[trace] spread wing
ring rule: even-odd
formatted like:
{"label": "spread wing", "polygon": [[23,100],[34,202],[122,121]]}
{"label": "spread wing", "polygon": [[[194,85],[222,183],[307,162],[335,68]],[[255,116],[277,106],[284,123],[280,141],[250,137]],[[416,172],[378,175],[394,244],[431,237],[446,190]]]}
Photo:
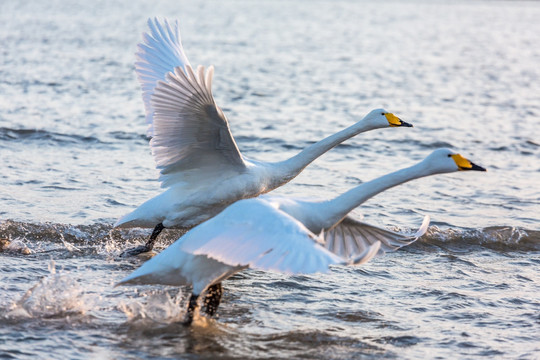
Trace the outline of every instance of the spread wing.
{"label": "spread wing", "polygon": [[151,103],[151,98],[158,81],[164,80],[167,73],[172,71],[177,67],[185,68],[189,63],[182,47],[178,21],[170,22],[166,19],[161,22],[156,18],[152,19],[148,19],[149,33],[143,33],[143,41],[138,45],[136,56],[135,70],[143,92],[143,98],[146,115],[146,120],[148,125],[147,134],[151,138],[154,134],[153,124],[154,110]]}
{"label": "spread wing", "polygon": [[180,249],[195,255],[204,255],[231,266],[248,266],[255,269],[268,270],[289,274],[327,272],[330,265],[337,264],[360,264],[366,262],[376,254],[379,247],[379,243],[369,246],[366,252],[351,261],[347,261],[325,249],[319,242],[320,240],[299,222],[287,214],[275,208],[264,200],[258,199],[247,199],[236,202],[214,218],[191,230],[191,235],[183,240]]}
{"label": "spread wing", "polygon": [[160,179],[163,187],[186,178],[190,172],[203,172],[206,176],[210,173],[222,174],[227,171],[242,172],[246,166],[237,146],[232,136],[227,119],[215,102],[211,90],[213,71],[211,66],[205,74],[204,67],[199,66],[195,74],[190,65],[185,65],[186,72],[179,67],[175,68],[173,73],[168,73],[165,81],[159,81],[154,91],[151,103],[154,110],[154,136],[150,142],[151,149],[161,175]]}
{"label": "spread wing", "polygon": [[425,216],[422,225],[416,233],[412,234],[404,234],[384,229],[361,222],[347,216],[337,225],[325,233],[325,248],[345,259],[348,259],[364,252],[368,247],[377,242],[381,243],[380,252],[387,252],[394,251],[415,241],[426,232],[430,221],[429,216]]}

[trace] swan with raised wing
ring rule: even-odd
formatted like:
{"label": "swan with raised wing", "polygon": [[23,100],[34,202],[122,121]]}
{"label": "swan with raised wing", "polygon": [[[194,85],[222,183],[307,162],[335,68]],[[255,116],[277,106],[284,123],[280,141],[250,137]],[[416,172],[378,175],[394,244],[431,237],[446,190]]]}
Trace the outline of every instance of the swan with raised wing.
{"label": "swan with raised wing", "polygon": [[145,34],[137,53],[136,71],[142,88],[148,126],[148,133],[151,137],[150,146],[160,174],[159,180],[165,191],[147,201],[117,221],[114,226],[122,228],[133,227],[148,227],[154,229],[147,244],[128,251],[123,255],[134,255],[151,250],[160,232],[165,228],[190,228],[212,217],[237,200],[254,197],[268,192],[289,182],[314,160],[342,142],[362,132],[385,127],[412,127],[385,109],[373,110],[357,123],[306,148],[298,154],[287,160],[276,162],[264,162],[250,159],[241,154],[231,133],[226,116],[216,103],[211,90],[213,71],[212,66],[206,71],[202,66],[193,71],[183,51],[177,22],[172,23],[151,18],[148,22],[151,32]]}

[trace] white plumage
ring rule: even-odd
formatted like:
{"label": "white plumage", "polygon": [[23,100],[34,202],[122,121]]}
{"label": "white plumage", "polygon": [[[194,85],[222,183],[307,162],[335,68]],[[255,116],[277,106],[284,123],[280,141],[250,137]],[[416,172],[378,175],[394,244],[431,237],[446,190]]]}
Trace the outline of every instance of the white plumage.
{"label": "white plumage", "polygon": [[149,137],[153,137],[153,117],[154,111],[151,103],[151,99],[158,81],[164,80],[167,73],[178,67],[184,69],[189,63],[182,46],[179,29],[178,22],[169,23],[166,19],[162,24],[156,19],[148,19],[148,25],[151,30],[151,33],[143,33],[143,42],[138,44],[138,50],[136,54],[137,60],[135,64],[136,73],[142,88],[148,128],[147,133]]}
{"label": "white plumage", "polygon": [[342,258],[324,248],[322,237],[315,235],[294,218],[276,208],[272,203],[259,198],[239,200],[211,219],[195,227],[166,249],[149,260],[129,276],[122,280],[119,284],[138,284],[193,285],[193,293],[199,295],[209,286],[217,283],[245,268],[251,268],[288,274],[306,274],[320,272],[327,272],[330,265],[343,264],[361,264],[366,262],[376,254],[380,244],[377,242],[361,254],[356,255],[354,259]]}
{"label": "white plumage", "polygon": [[249,268],[273,271],[290,274],[326,272],[330,265],[362,264],[368,261],[378,252],[382,243],[384,249],[391,250],[409,244],[426,231],[429,221],[426,217],[420,230],[414,235],[406,236],[370,226],[348,217],[350,211],[368,199],[389,188],[420,177],[463,170],[486,170],[448,149],[438,149],[417,164],[364,183],[329,201],[305,201],[267,195],[252,199],[241,200],[231,205],[215,217],[195,227],[174,243],[121,281],[120,284],[144,284],[193,285],[193,298],[197,299],[209,286],[217,284],[242,269]]}
{"label": "white plumage", "polygon": [[485,169],[471,162],[450,149],[442,148],[434,151],[422,161],[414,165],[380,177],[355,187],[333,199],[321,201],[297,199],[269,194],[259,197],[272,203],[276,207],[298,220],[314,233],[324,232],[324,239],[325,247],[342,258],[350,258],[363,251],[377,241],[381,241],[380,252],[393,251],[414,241],[425,233],[429,224],[429,216],[425,217],[422,224],[416,233],[410,234],[403,234],[387,230],[356,220],[348,214],[364,202],[377,194],[397,185],[426,176],[468,170],[486,171]]}
{"label": "white plumage", "polygon": [[160,173],[161,186],[167,189],[163,193],[147,201],[117,221],[115,227],[153,227],[157,226],[190,228],[214,216],[230,204],[240,199],[254,197],[272,190],[290,181],[315,159],[342,142],[362,132],[385,127],[411,126],[383,109],[373,110],[361,120],[347,128],[308,147],[292,158],[278,162],[262,162],[250,159],[241,154],[231,133],[226,116],[215,102],[211,91],[213,71],[211,66],[207,71],[202,67],[193,70],[189,63],[181,45],[177,22],[151,20],[149,22],[150,33],[144,34],[144,40],[137,53],[136,71],[142,88],[147,120],[149,127],[148,133],[152,136],[150,147]]}

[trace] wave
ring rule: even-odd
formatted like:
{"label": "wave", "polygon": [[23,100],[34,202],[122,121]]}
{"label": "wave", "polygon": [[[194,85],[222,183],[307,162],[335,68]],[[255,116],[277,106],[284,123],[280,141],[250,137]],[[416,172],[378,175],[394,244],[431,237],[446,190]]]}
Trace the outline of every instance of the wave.
{"label": "wave", "polygon": [[[111,223],[96,223],[88,225],[76,225],[52,223],[34,223],[5,220],[0,223],[0,250],[10,248],[24,251],[25,246],[31,249],[39,244],[41,248],[47,248],[46,244],[61,244],[69,250],[73,248],[80,249],[106,246],[109,252],[119,252],[124,248],[136,244],[143,244],[149,237],[152,229],[113,229]],[[496,226],[477,229],[458,230],[454,229],[441,229],[436,226],[430,226],[426,234],[419,239],[412,247],[424,244],[440,245],[476,246],[483,247],[498,251],[540,251],[540,231],[509,226]],[[160,237],[160,245],[167,246],[184,234],[186,230],[165,229]],[[411,229],[401,229],[406,232]]]}
{"label": "wave", "polygon": [[[515,152],[527,156],[536,154],[540,148],[540,144],[530,139],[524,138],[517,138],[513,139],[509,139],[506,144],[502,145],[498,142],[486,142],[486,149],[495,152]],[[429,149],[445,148],[456,149],[461,147],[447,141],[433,141],[428,139],[407,138],[403,139],[394,139],[391,141],[395,144],[406,145],[411,145],[416,148]]]}
{"label": "wave", "polygon": [[[96,223],[88,225],[77,225],[53,223],[34,223],[5,220],[0,223],[0,252],[4,251],[23,255],[57,253],[58,256],[69,256],[74,253],[81,255],[97,254],[108,256],[118,256],[124,249],[144,244],[150,236],[151,229],[113,229],[112,224],[104,223]],[[160,243],[163,247],[171,244],[186,231],[180,230],[166,229],[160,237]]]}
{"label": "wave", "polygon": [[478,229],[459,230],[449,229],[442,230],[435,226],[430,226],[427,232],[420,240],[427,243],[436,244],[476,245],[486,247],[495,250],[503,251],[507,250],[512,251],[535,251],[540,250],[540,231],[508,226],[495,226]]}
{"label": "wave", "polygon": [[5,141],[38,141],[53,142],[61,145],[78,144],[100,144],[107,145],[118,140],[123,141],[136,141],[146,143],[148,139],[145,134],[121,131],[112,131],[105,134],[109,139],[106,141],[94,136],[85,136],[77,134],[69,134],[50,131],[43,129],[18,129],[6,127],[0,127],[0,140]]}
{"label": "wave", "polygon": [[83,136],[75,134],[66,134],[49,131],[41,129],[17,129],[0,127],[0,140],[6,141],[21,140],[53,141],[60,144],[81,143],[102,143],[99,139],[93,136]]}

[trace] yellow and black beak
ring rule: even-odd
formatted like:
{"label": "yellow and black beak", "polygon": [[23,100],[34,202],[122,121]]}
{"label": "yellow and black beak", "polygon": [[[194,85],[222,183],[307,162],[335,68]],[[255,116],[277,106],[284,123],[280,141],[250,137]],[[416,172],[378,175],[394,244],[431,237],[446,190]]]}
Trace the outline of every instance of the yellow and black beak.
{"label": "yellow and black beak", "polygon": [[453,154],[455,155],[450,155],[453,159],[457,166],[458,166],[459,170],[463,170],[463,171],[467,170],[482,171],[487,171],[486,169],[471,162],[470,161],[459,154]]}
{"label": "yellow and black beak", "polygon": [[406,127],[413,127],[413,125],[409,123],[403,121],[393,114],[391,113],[384,113],[385,116],[390,126],[393,127],[405,126]]}

